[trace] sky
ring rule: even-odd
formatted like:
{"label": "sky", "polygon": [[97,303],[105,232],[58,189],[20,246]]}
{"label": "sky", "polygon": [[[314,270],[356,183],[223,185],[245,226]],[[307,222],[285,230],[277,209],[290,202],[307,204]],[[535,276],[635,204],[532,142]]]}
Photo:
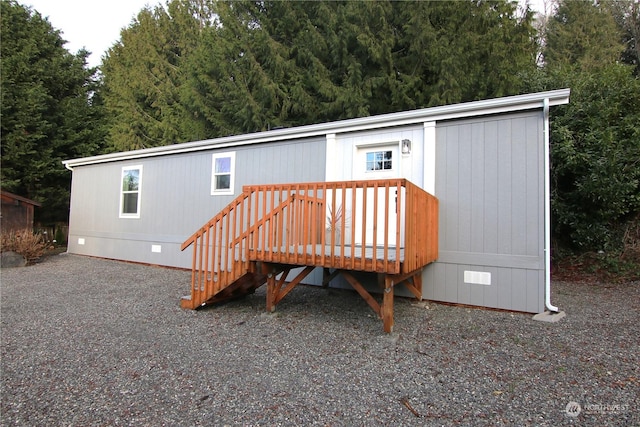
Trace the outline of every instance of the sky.
{"label": "sky", "polygon": [[[166,3],[164,0],[25,0],[18,0],[18,2],[35,10],[48,19],[51,25],[62,32],[62,38],[67,41],[66,49],[75,54],[83,47],[92,53],[88,58],[88,65],[92,67],[100,65],[102,58],[108,49],[114,45],[120,38],[121,29],[128,27],[139,12],[147,5],[153,6]],[[544,0],[528,0],[536,10],[542,10]],[[526,0],[518,0],[522,3]]]}
{"label": "sky", "polygon": [[74,54],[83,47],[92,53],[88,59],[88,65],[92,67],[100,65],[102,58],[108,49],[114,45],[120,38],[120,29],[127,28],[140,11],[147,5],[155,6],[166,1],[152,0],[18,0],[18,3],[38,11],[43,17],[47,17],[51,25],[62,32],[62,38],[67,41],[65,48]]}

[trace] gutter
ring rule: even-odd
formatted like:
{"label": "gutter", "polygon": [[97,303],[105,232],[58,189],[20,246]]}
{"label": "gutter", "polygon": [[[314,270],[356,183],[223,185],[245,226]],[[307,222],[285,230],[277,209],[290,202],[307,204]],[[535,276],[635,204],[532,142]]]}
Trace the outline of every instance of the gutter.
{"label": "gutter", "polygon": [[544,247],[545,281],[545,306],[548,311],[555,313],[559,311],[558,307],[552,305],[551,300],[551,224],[550,171],[550,152],[549,107],[549,99],[545,98],[543,101],[544,125],[544,167],[545,171],[544,188],[544,222],[545,226]]}

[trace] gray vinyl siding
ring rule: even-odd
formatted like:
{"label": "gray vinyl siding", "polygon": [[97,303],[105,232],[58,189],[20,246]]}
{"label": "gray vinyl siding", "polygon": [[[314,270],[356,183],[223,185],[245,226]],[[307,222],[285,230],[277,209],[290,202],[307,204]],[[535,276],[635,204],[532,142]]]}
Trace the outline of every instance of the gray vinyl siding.
{"label": "gray vinyl siding", "polygon": [[[424,299],[530,312],[541,312],[544,308],[544,273],[543,114],[537,111],[442,122],[436,124],[435,194],[440,200],[439,259],[425,269],[423,276]],[[326,161],[341,161],[341,179],[351,179],[354,144],[358,141],[373,142],[410,138],[413,142],[413,155],[403,159],[403,174],[419,185],[423,179],[422,126],[413,126],[338,135],[343,158],[326,159],[326,137],[208,150],[75,167],[73,174],[70,225],[69,252],[94,256],[186,268],[191,266],[191,251],[180,252],[181,243],[238,195],[243,185],[326,180]],[[119,218],[120,181],[122,166],[143,165],[140,219]],[[217,152],[236,152],[234,195],[210,196],[212,155]],[[464,281],[465,270],[491,274],[491,285],[469,284]],[[322,276],[318,269],[304,282],[320,284]],[[152,245],[161,245],[161,253],[151,252]],[[398,295],[410,295],[401,286]],[[77,244],[80,238],[84,239],[85,245]],[[371,289],[378,286],[372,278]]]}
{"label": "gray vinyl siding", "polygon": [[[544,207],[543,116],[541,111],[438,123],[436,130],[436,195],[440,200],[439,233],[439,257],[437,262],[427,267],[424,274],[424,297],[433,300],[529,312],[543,312],[544,296]],[[491,285],[464,283],[465,270],[491,273]]]}
{"label": "gray vinyl siding", "polygon": [[[240,194],[243,185],[313,181],[323,181],[325,176],[325,138],[313,138],[300,141],[291,141],[170,155],[76,167],[73,172],[68,251],[72,253],[185,268],[191,268],[191,251],[180,252],[180,246],[183,241]],[[119,217],[120,185],[122,166],[143,165],[139,219]],[[212,154],[218,152],[236,152],[234,195],[211,195]],[[151,252],[152,245],[161,245],[161,253]],[[84,239],[85,245],[78,244],[78,239]]]}

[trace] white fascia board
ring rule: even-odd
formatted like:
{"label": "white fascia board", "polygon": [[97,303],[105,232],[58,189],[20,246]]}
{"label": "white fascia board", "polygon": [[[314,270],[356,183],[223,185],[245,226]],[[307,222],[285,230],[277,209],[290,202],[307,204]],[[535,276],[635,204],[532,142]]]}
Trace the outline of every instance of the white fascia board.
{"label": "white fascia board", "polygon": [[545,98],[550,107],[569,103],[570,88],[558,90],[469,102],[429,108],[345,120],[248,134],[239,135],[144,149],[62,161],[67,169],[79,166],[191,152],[305,138],[333,133],[335,134],[420,123],[503,113],[532,109],[543,108]]}

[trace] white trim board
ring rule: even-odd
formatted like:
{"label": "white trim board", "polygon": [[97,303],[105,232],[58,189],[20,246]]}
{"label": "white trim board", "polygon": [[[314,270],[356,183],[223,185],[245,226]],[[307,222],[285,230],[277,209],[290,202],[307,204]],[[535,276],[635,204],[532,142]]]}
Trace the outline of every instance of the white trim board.
{"label": "white trim board", "polygon": [[469,102],[387,114],[275,130],[185,143],[89,157],[62,161],[66,168],[72,170],[73,167],[102,163],[214,149],[304,138],[316,136],[403,125],[471,117],[533,109],[542,109],[546,99],[550,107],[569,103],[570,88],[558,90]]}

